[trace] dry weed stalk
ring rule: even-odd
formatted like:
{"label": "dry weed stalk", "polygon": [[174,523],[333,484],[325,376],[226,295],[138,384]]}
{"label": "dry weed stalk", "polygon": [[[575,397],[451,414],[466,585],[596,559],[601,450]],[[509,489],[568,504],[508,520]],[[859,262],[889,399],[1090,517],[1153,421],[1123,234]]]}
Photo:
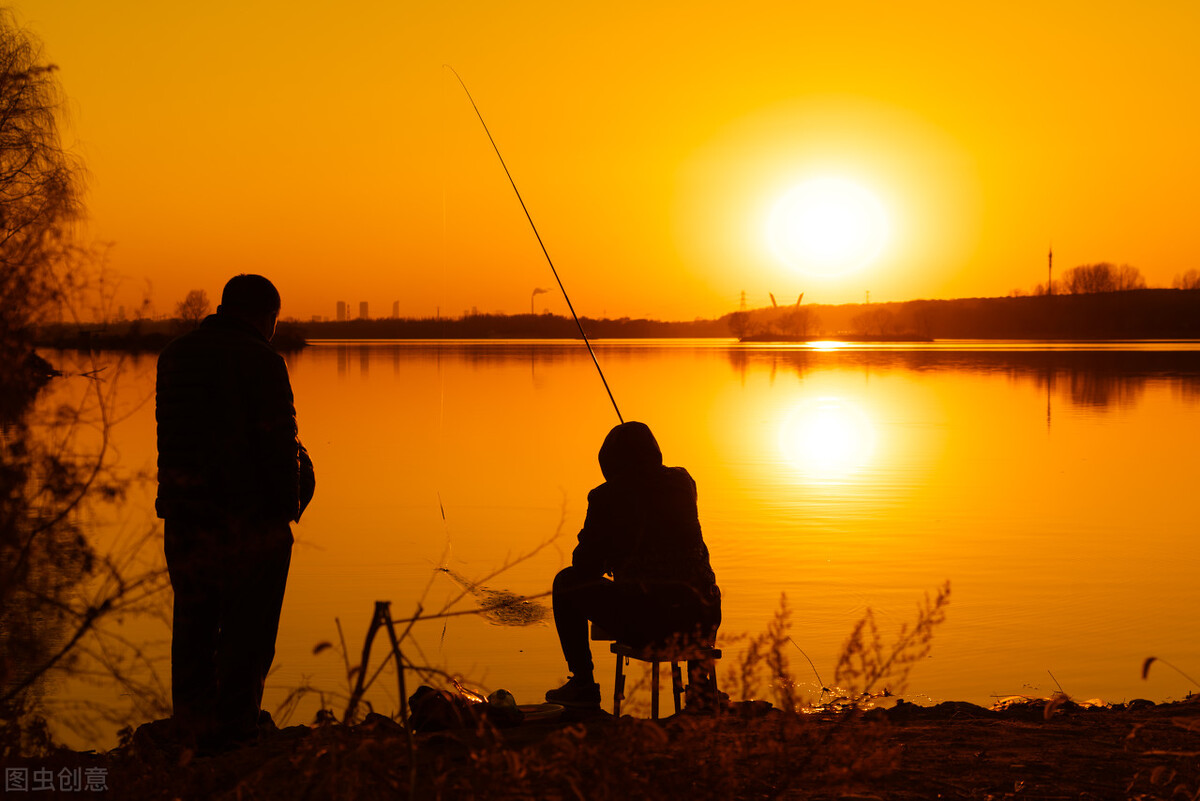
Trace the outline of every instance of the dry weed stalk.
{"label": "dry weed stalk", "polygon": [[[855,626],[842,649],[835,671],[835,685],[844,687],[843,711],[835,720],[806,721],[797,711],[800,704],[785,656],[789,627],[786,597],[781,600],[781,608],[763,636],[752,638],[747,660],[765,661],[783,712],[777,719],[774,733],[765,737],[771,749],[778,752],[788,768],[774,772],[769,797],[779,797],[795,782],[802,780],[807,784],[850,786],[866,777],[884,774],[894,769],[899,753],[885,742],[883,724],[855,725],[864,704],[886,679],[892,683],[883,689],[889,695],[903,692],[912,668],[930,653],[934,629],[944,621],[951,588],[947,581],[932,598],[926,593],[914,624],[903,623],[893,643],[888,643],[880,633],[873,613],[869,608]],[[753,665],[742,665],[743,682],[755,672]]]}
{"label": "dry weed stalk", "polygon": [[[470,615],[492,616],[550,594],[546,592],[528,596],[519,596],[509,593],[475,607],[464,609],[454,608],[477,587],[554,545],[562,535],[566,516],[565,500],[553,535],[527,552],[506,560],[500,567],[474,582],[464,582],[464,588],[434,613],[425,614],[424,603],[439,569],[433,572],[423,591],[412,616],[405,618],[391,618],[389,601],[378,601],[365,636],[359,663],[352,666],[340,620],[336,620],[340,648],[327,641],[318,643],[313,650],[314,655],[337,648],[345,664],[346,693],[328,693],[307,684],[292,688],[276,710],[285,722],[306,695],[316,693],[322,702],[316,718],[317,724],[334,723],[338,718],[326,705],[327,698],[344,698],[346,706],[340,722],[351,725],[359,721],[359,709],[365,706],[370,714],[375,711],[366,695],[388,665],[394,661],[397,667],[399,711],[390,716],[406,725],[408,721],[408,692],[405,674],[409,670],[426,683],[460,688],[465,678],[412,660],[404,651],[410,645],[424,662],[424,656],[410,634],[417,623]],[[410,798],[416,793],[417,779],[412,726],[404,725],[405,762],[409,771],[403,783]],[[387,632],[388,647],[382,661],[368,674],[371,648],[375,637],[382,628]],[[396,624],[404,624],[404,628],[397,634]]]}
{"label": "dry weed stalk", "polygon": [[768,623],[766,632],[756,635],[736,635],[725,639],[725,646],[742,641],[746,642],[745,652],[736,668],[735,690],[744,700],[758,697],[764,673],[779,708],[793,712],[802,704],[791,672],[785,645],[793,641],[789,633],[791,626],[791,613],[785,594],[781,594],[780,606]]}
{"label": "dry weed stalk", "polygon": [[935,628],[945,620],[945,610],[950,598],[950,584],[948,580],[932,598],[926,593],[922,604],[918,606],[917,620],[911,627],[906,623],[902,624],[893,645],[889,648],[880,634],[873,611],[868,609],[856,625],[843,648],[836,667],[834,680],[837,685],[843,686],[851,703],[858,703],[870,696],[885,679],[892,679],[892,683],[882,688],[890,695],[900,695],[906,690],[908,677],[914,665],[928,656],[932,647],[932,639]]}
{"label": "dry weed stalk", "polygon": [[[381,662],[371,669],[369,662],[371,644],[378,631],[385,626],[384,621],[374,612],[364,640],[362,655],[357,664],[351,665],[350,654],[340,620],[335,618],[339,642],[322,641],[313,647],[314,655],[333,649],[341,655],[345,669],[345,691],[325,690],[307,686],[291,688],[279,711],[288,715],[280,719],[285,721],[303,697],[315,693],[321,698],[321,709],[317,715],[323,720],[337,720],[338,716],[327,708],[327,700],[345,702],[340,720],[347,725],[358,722],[360,706],[365,706],[370,713],[375,711],[366,695],[393,659],[398,657],[403,670],[415,673],[422,682],[450,686],[467,681],[465,677],[424,664],[424,654],[410,635],[417,623],[443,620],[463,616],[494,616],[498,613],[550,595],[549,591],[525,596],[507,594],[499,600],[491,599],[480,605],[462,609],[454,608],[472,593],[466,586],[434,612],[425,612],[424,604],[436,576],[445,570],[440,567],[432,572],[411,617],[389,618],[386,627],[404,626],[394,635],[395,647],[387,650]],[[565,500],[553,535],[526,552],[509,558],[498,568],[478,579],[467,583],[471,586],[479,586],[537,555],[561,539],[566,518]],[[417,652],[420,662],[412,660],[406,652],[410,647]],[[402,696],[397,701],[402,707],[408,699]]]}
{"label": "dry weed stalk", "polygon": [[1200,683],[1176,666],[1167,660],[1162,658],[1151,656],[1144,661],[1142,669],[1142,676],[1143,680],[1147,680],[1152,663],[1161,662],[1198,687],[1200,687]]}
{"label": "dry weed stalk", "polygon": [[[1143,754],[1173,760],[1174,765],[1157,765],[1149,771],[1139,771],[1127,791],[1131,797],[1166,797],[1200,801],[1200,751],[1194,750],[1181,751],[1177,750],[1151,749],[1142,752]],[[1189,681],[1200,686],[1192,677],[1166,659],[1151,656],[1145,659],[1142,668],[1142,679],[1147,680],[1152,665],[1156,662],[1162,663]],[[1173,725],[1194,734],[1200,734],[1200,715],[1190,715],[1172,720]],[[1149,784],[1149,794],[1133,796],[1132,792],[1144,782]],[[1138,733],[1138,727],[1127,736],[1132,740]],[[1187,699],[1194,702],[1196,695],[1189,692]]]}
{"label": "dry weed stalk", "polygon": [[[747,646],[732,685],[750,700],[766,681],[778,706],[769,711],[763,702],[734,705],[733,713],[714,716],[683,715],[662,724],[624,717],[603,728],[569,727],[532,746],[516,750],[497,739],[470,750],[470,769],[464,769],[451,758],[440,758],[432,772],[440,797],[528,798],[533,797],[608,799],[642,797],[780,798],[799,788],[849,788],[894,769],[898,753],[884,739],[886,731],[880,724],[850,725],[857,717],[857,704],[833,720],[807,715],[787,658],[792,646],[790,612],[785,596],[764,633],[746,638]],[[914,624],[902,628],[895,643],[884,643],[870,614],[855,628],[839,661],[843,680],[854,682],[855,699],[865,698],[885,679],[903,680],[916,662],[928,653],[934,628],[943,620],[950,589],[946,585],[924,603]]]}

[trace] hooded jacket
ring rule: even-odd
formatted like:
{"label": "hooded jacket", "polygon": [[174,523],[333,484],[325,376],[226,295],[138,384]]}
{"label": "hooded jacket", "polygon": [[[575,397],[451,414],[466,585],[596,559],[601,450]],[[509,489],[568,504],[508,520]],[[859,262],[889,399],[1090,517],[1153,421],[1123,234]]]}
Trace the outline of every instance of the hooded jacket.
{"label": "hooded jacket", "polygon": [[659,446],[645,423],[629,422],[613,428],[599,451],[600,466],[606,482],[589,492],[587,513],[572,560],[575,568],[595,577],[610,573],[615,581],[646,584],[684,582],[707,598],[716,583],[698,518],[696,483],[684,468],[663,466]]}

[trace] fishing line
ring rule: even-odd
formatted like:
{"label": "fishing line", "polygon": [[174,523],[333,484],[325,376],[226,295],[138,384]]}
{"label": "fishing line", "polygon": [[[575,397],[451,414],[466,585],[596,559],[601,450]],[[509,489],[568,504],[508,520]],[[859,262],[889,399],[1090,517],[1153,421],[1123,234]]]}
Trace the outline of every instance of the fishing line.
{"label": "fishing line", "polygon": [[563,284],[524,201],[492,135],[476,103],[461,77],[453,67],[448,64],[442,65],[452,72],[464,90],[506,174],[556,280],[584,342],[596,368],[620,422],[624,422],[612,392],[603,373],[593,349],[584,331]]}
{"label": "fishing line", "polygon": [[[436,351],[436,360],[438,380],[438,489],[436,494],[445,544],[438,568],[431,576],[426,592],[431,585],[438,570],[447,570],[452,552],[452,541],[440,488],[441,481],[445,476],[445,374],[441,360],[442,350],[440,344]],[[448,101],[445,83],[442,82],[439,122],[441,127],[439,139],[441,146],[439,151],[441,179],[441,294],[437,314],[439,330],[441,326],[440,307],[445,301],[447,294],[446,282],[448,258],[447,211],[447,186],[448,160],[447,135]],[[446,634],[447,625],[444,621],[442,636],[443,645]]]}

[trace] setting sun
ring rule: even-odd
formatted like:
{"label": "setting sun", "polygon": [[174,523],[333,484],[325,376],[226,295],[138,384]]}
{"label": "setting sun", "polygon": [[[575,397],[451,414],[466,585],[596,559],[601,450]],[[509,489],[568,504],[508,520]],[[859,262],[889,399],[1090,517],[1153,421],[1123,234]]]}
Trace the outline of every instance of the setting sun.
{"label": "setting sun", "polygon": [[877,197],[860,185],[842,178],[822,177],[808,180],[794,187],[775,204],[767,223],[767,235],[772,251],[784,263],[804,272],[823,275],[836,275],[864,267],[878,257],[887,240],[889,229],[887,214]]}

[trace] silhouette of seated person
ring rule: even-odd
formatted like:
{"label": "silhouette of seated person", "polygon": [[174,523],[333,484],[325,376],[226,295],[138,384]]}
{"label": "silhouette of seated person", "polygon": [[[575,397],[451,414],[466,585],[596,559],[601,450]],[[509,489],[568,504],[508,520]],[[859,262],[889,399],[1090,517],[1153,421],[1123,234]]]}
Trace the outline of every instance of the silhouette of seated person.
{"label": "silhouette of seated person", "polygon": [[600,697],[589,641],[589,620],[619,641],[636,647],[654,644],[713,644],[721,619],[720,594],[698,520],[696,483],[683,467],[664,467],[659,447],[650,429],[641,422],[627,422],[612,428],[599,451],[599,463],[606,482],[589,492],[587,515],[569,566],[558,573],[553,583],[552,604],[558,636],[571,676],[564,686],[546,692],[547,701],[574,707],[599,707]]}

